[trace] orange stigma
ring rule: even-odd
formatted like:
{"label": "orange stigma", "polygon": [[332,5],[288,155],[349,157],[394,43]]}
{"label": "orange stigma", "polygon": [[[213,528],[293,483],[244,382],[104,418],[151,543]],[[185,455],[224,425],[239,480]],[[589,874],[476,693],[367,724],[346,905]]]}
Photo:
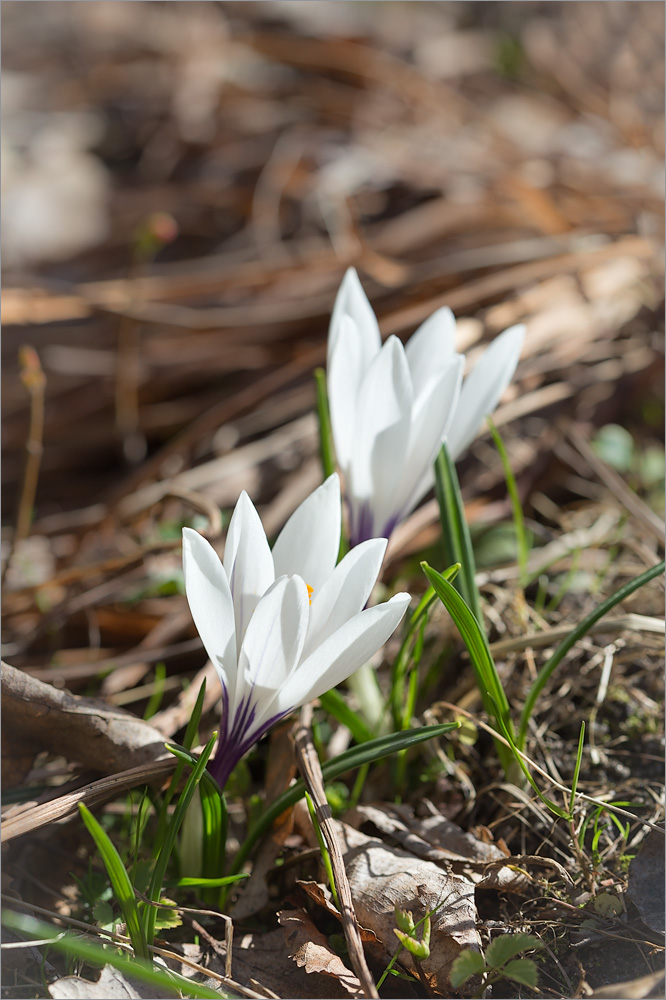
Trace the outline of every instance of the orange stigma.
{"label": "orange stigma", "polygon": [[310,606],[312,603],[311,597],[313,592],[313,588],[310,585],[306,584],[307,589],[308,593],[309,601]]}

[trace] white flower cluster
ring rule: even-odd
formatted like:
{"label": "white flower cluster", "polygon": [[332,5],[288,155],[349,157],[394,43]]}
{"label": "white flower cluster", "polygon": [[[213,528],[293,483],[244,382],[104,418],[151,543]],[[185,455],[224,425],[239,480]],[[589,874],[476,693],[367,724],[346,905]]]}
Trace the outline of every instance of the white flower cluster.
{"label": "white flower cluster", "polygon": [[365,607],[380,570],[389,534],[433,485],[433,462],[444,439],[454,459],[472,442],[485,416],[494,409],[515,370],[524,337],[524,327],[511,327],[498,337],[463,384],[464,357],[455,353],[455,319],[449,309],[439,309],[414,334],[405,348],[395,336],[382,344],[378,323],[354,270],[347,271],[336,300],[329,330],[328,387],[331,421],[339,468],[343,473],[349,514],[350,552],[337,564],[341,531],[341,499],[339,475],[333,474],[299,506],[284,527],[271,551],[260,519],[246,492],[241,494],[229,525],[223,562],[202,535],[187,527],[182,534],[186,593],[197,629],[223,686],[223,709],[218,747],[210,769],[222,787],[240,758],[276,721],[340,683],[364,663],[386,642],[404,616],[411,596],[401,592],[382,605]]}

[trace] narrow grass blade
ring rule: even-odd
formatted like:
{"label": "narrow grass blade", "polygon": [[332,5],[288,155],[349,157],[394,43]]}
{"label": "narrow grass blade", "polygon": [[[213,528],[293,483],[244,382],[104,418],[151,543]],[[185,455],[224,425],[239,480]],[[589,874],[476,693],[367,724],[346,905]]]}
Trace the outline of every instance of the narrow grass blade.
{"label": "narrow grass blade", "polygon": [[194,707],[189,721],[186,728],[183,745],[189,749],[192,747],[197,733],[202,713],[206,690],[206,678],[204,677],[200,687]]}
{"label": "narrow grass blade", "polygon": [[[147,895],[150,901],[157,903],[160,897],[168,865],[175,843],[177,835],[192,797],[204,774],[207,762],[211,754],[217,738],[217,733],[214,733],[197,761],[181,795],[173,815],[168,821],[155,863]],[[157,911],[157,906],[147,906],[144,915],[145,936],[148,942],[153,944]],[[166,748],[171,749],[168,743]]]}
{"label": "narrow grass blade", "polygon": [[133,959],[126,954],[109,947],[71,933],[28,915],[5,909],[2,914],[2,924],[30,939],[50,940],[50,946],[95,967],[111,966],[127,976],[157,987],[169,993],[180,991],[182,996],[206,1000],[236,1000],[240,994],[211,989],[173,972],[167,972]]}
{"label": "narrow grass blade", "polygon": [[326,382],[326,374],[323,368],[317,368],[314,373],[316,389],[316,404],[319,427],[320,455],[324,477],[326,478],[336,471],[336,458],[331,425]]}
{"label": "narrow grass blade", "polygon": [[422,656],[427,620],[425,617],[420,623],[413,649],[409,666],[407,689],[400,726],[402,730],[409,728],[409,724],[415,713],[416,701],[418,690],[418,667]]}
{"label": "narrow grass blade", "polygon": [[372,739],[374,734],[361,718],[347,704],[343,696],[335,689],[320,696],[319,700],[322,708],[349,729],[356,743],[363,743]]}
{"label": "narrow grass blade", "polygon": [[[141,840],[147,823],[150,817],[150,797],[146,786],[143,791],[140,799],[135,821],[135,827],[134,831],[132,861],[130,876],[130,880],[134,885],[135,875],[139,859],[139,852]],[[132,801],[132,796],[130,793],[130,801]]]}
{"label": "narrow grass blade", "polygon": [[[324,478],[327,478],[336,471],[337,465],[330,415],[325,371],[321,368],[317,368],[314,373],[316,390],[316,405],[319,429],[320,456]],[[349,545],[342,526],[338,561],[349,551]]]}
{"label": "narrow grass blade", "polygon": [[106,832],[83,803],[79,803],[79,810],[84,823],[91,835],[106,867],[114,894],[120,906],[135,953],[140,959],[149,960],[147,942],[140,916],[137,900],[128,874],[117,850]]}
{"label": "narrow grass blade", "polygon": [[573,819],[573,813],[576,793],[582,762],[582,757],[584,744],[585,730],[585,722],[582,720],[581,725],[575,766],[571,784],[571,793],[569,805],[569,817]]}
{"label": "narrow grass blade", "polygon": [[628,596],[653,579],[664,572],[665,564],[663,560],[622,587],[587,616],[577,626],[558,647],[555,652],[539,672],[529,692],[521,714],[517,743],[520,750],[524,748],[529,720],[533,712],[537,699],[553,673],[571,648],[588,632],[592,625]]}
{"label": "narrow grass blade", "polygon": [[492,419],[488,415],[487,420],[494,443],[501,460],[508,492],[511,500],[515,532],[516,536],[520,586],[524,589],[527,584],[528,576],[527,566],[529,557],[530,546],[527,532],[525,526],[523,511],[515,477],[513,473],[504,443]]}
{"label": "narrow grass blade", "polygon": [[[405,732],[395,733],[380,737],[351,748],[340,755],[322,764],[322,773],[325,782],[329,782],[347,772],[376,761],[402,750],[415,746],[432,738],[441,736],[460,727],[459,722],[416,728]],[[268,831],[275,820],[287,809],[291,807],[304,796],[305,788],[303,781],[299,780],[272,803],[249,832],[232,865],[232,872],[239,871],[258,840]]]}
{"label": "narrow grass blade", "polygon": [[164,884],[166,888],[211,887],[222,887],[250,877],[250,873],[243,872],[230,875],[213,878],[197,877],[185,877],[174,879],[166,880]]}
{"label": "narrow grass blade", "polygon": [[[179,759],[166,792],[163,798],[158,823],[158,828],[156,836],[156,843],[162,843],[168,815],[168,808],[183,774],[185,766],[189,761]],[[194,707],[184,735],[184,745],[189,751],[194,743],[202,714],[206,688],[206,679],[204,678],[200,687]]]}
{"label": "narrow grass blade", "polygon": [[483,618],[478,590],[475,580],[475,560],[455,465],[450,456],[446,444],[443,444],[435,462],[435,492],[439,507],[442,527],[445,559],[446,564],[460,563],[461,571],[455,582],[455,588],[461,595],[476,618],[480,628],[484,629]]}
{"label": "narrow grass blade", "polygon": [[[199,787],[203,823],[202,836],[202,875],[213,882],[224,873],[226,860],[226,844],[228,828],[228,818],[226,800],[210,783],[202,780]],[[219,903],[220,894],[213,891],[212,886],[210,890],[204,889],[204,900],[215,905]]]}
{"label": "narrow grass blade", "polygon": [[[170,752],[182,762],[185,766],[194,767],[200,758],[194,754],[189,748],[174,743],[170,741],[166,746]],[[223,792],[219,784],[209,771],[204,770],[202,781],[206,783],[210,788],[217,791],[218,795],[222,796]]]}
{"label": "narrow grass blade", "polygon": [[[476,618],[460,595],[444,575],[431,568],[425,561],[420,564],[427,578],[454,621],[468,650],[485,709],[488,715],[511,731],[510,708],[485,636]],[[512,761],[512,755],[502,743],[496,740],[496,748],[505,773]]]}
{"label": "narrow grass blade", "polygon": [[199,788],[203,822],[203,875],[209,878],[216,878],[222,873],[224,858],[224,843],[222,837],[226,838],[226,804],[223,796],[221,796],[206,783],[202,782]]}
{"label": "narrow grass blade", "polygon": [[143,716],[144,720],[148,720],[158,711],[164,695],[166,674],[166,664],[162,661],[155,663],[155,671],[154,690],[150,697]]}
{"label": "narrow grass blade", "polygon": [[[414,716],[418,691],[418,668],[421,658],[427,621],[427,611],[419,618],[416,633],[412,647],[405,656],[402,672],[397,683],[392,686],[391,696],[399,695],[400,700],[394,700],[392,707],[395,729],[404,731],[409,728]],[[406,779],[407,759],[407,751],[401,751],[395,758],[395,792],[399,795],[403,794]]]}
{"label": "narrow grass blade", "polygon": [[[433,587],[429,587],[411,617],[407,632],[394,662],[392,673],[389,699],[395,729],[403,729],[408,727],[408,723],[402,723],[406,713],[405,706],[407,698],[405,694],[405,683],[409,664],[413,654],[419,632],[427,620],[427,615],[431,606],[437,595]],[[450,582],[454,580],[460,569],[460,564],[455,564],[442,573]]]}
{"label": "narrow grass blade", "polygon": [[[410,619],[410,628],[416,625],[424,613],[429,610],[437,596],[434,588],[430,586],[427,589]],[[461,567],[459,563],[455,563],[447,569],[443,571],[443,575],[452,583],[458,574]]]}

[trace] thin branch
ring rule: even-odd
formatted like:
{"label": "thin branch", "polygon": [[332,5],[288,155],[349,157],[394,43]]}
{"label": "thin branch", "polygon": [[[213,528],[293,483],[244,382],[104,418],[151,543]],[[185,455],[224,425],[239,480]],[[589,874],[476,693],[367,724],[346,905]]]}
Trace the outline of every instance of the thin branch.
{"label": "thin branch", "polygon": [[336,889],[340,903],[341,918],[351,964],[362,986],[365,996],[378,1000],[379,996],[365,958],[358,922],[355,914],[351,891],[333,821],[331,811],[326,798],[320,762],[313,743],[311,730],[312,706],[306,704],[301,713],[301,720],[295,735],[296,753],[298,764],[307,789],[315,805],[317,818],[330,855]]}

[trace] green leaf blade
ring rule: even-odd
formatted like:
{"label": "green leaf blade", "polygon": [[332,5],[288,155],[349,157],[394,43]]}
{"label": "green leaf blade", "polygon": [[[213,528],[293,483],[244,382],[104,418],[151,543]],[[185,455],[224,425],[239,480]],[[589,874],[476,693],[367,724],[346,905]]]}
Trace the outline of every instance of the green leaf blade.
{"label": "green leaf blade", "polygon": [[324,478],[328,478],[336,469],[336,459],[329,408],[326,378],[326,374],[324,368],[317,368],[314,373],[316,390],[316,406],[319,426],[320,456]]}
{"label": "green leaf blade", "polygon": [[537,949],[542,947],[542,943],[537,937],[524,933],[501,935],[493,939],[486,951],[486,962],[488,966],[498,969],[523,951]]}
{"label": "green leaf blade", "polygon": [[49,947],[53,947],[72,957],[78,958],[91,965],[102,968],[106,965],[112,966],[127,976],[155,986],[168,993],[180,991],[180,995],[209,1000],[236,1000],[238,993],[211,989],[176,973],[156,968],[143,962],[139,962],[122,952],[118,952],[95,941],[83,938],[28,915],[5,909],[2,914],[2,924],[29,938],[51,941]]}
{"label": "green leaf blade", "polygon": [[502,972],[505,977],[536,990],[538,983],[538,969],[535,962],[531,959],[517,959],[510,962],[503,968]]}
{"label": "green leaf blade", "polygon": [[477,951],[469,948],[462,951],[454,961],[452,965],[449,977],[451,985],[456,990],[472,977],[483,973],[485,968],[485,964],[483,956]]}
{"label": "green leaf blade", "polygon": [[444,442],[435,461],[435,493],[439,508],[442,527],[445,561],[449,564],[460,563],[461,571],[455,582],[455,586],[476,618],[481,629],[483,629],[483,618],[478,590],[475,579],[476,569],[474,554],[455,465]]}
{"label": "green leaf blade", "polygon": [[[445,576],[429,566],[425,561],[420,564],[428,580],[454,621],[469,652],[476,679],[486,711],[491,718],[496,720],[500,729],[503,727],[512,732],[509,705],[484,633],[474,615],[461,596]],[[497,753],[506,774],[512,762],[512,753],[500,742],[496,741]]]}
{"label": "green leaf blade", "polygon": [[526,530],[523,512],[517,485],[504,443],[492,419],[488,415],[487,420],[494,443],[501,460],[508,492],[511,500],[518,555],[519,577],[520,586],[525,588],[528,580],[529,538]]}
{"label": "green leaf blade", "polygon": [[105,865],[116,898],[120,906],[135,953],[141,959],[148,960],[149,956],[144,928],[140,917],[137,900],[128,874],[117,850],[106,832],[83,803],[79,803],[79,810],[83,821],[94,841]]}
{"label": "green leaf blade", "polygon": [[165,881],[165,888],[191,888],[195,887],[210,888],[215,888],[225,886],[250,877],[250,873],[246,872],[242,872],[233,875],[223,876],[212,878],[189,876]]}
{"label": "green leaf blade", "polygon": [[[147,896],[153,903],[159,902],[168,864],[173,850],[177,834],[195,792],[204,775],[207,763],[217,739],[215,732],[197,760],[185,751],[185,758],[189,764],[195,760],[192,773],[188,778],[173,815],[169,818],[155,863]],[[149,944],[153,943],[155,930],[156,906],[148,906],[145,911],[145,937]],[[183,760],[180,750],[174,755]],[[166,748],[174,750],[168,743]]]}
{"label": "green leaf blade", "polygon": [[364,743],[370,741],[374,734],[357,713],[350,708],[342,695],[335,688],[320,696],[319,700],[322,708],[350,730],[354,739],[358,743]]}

